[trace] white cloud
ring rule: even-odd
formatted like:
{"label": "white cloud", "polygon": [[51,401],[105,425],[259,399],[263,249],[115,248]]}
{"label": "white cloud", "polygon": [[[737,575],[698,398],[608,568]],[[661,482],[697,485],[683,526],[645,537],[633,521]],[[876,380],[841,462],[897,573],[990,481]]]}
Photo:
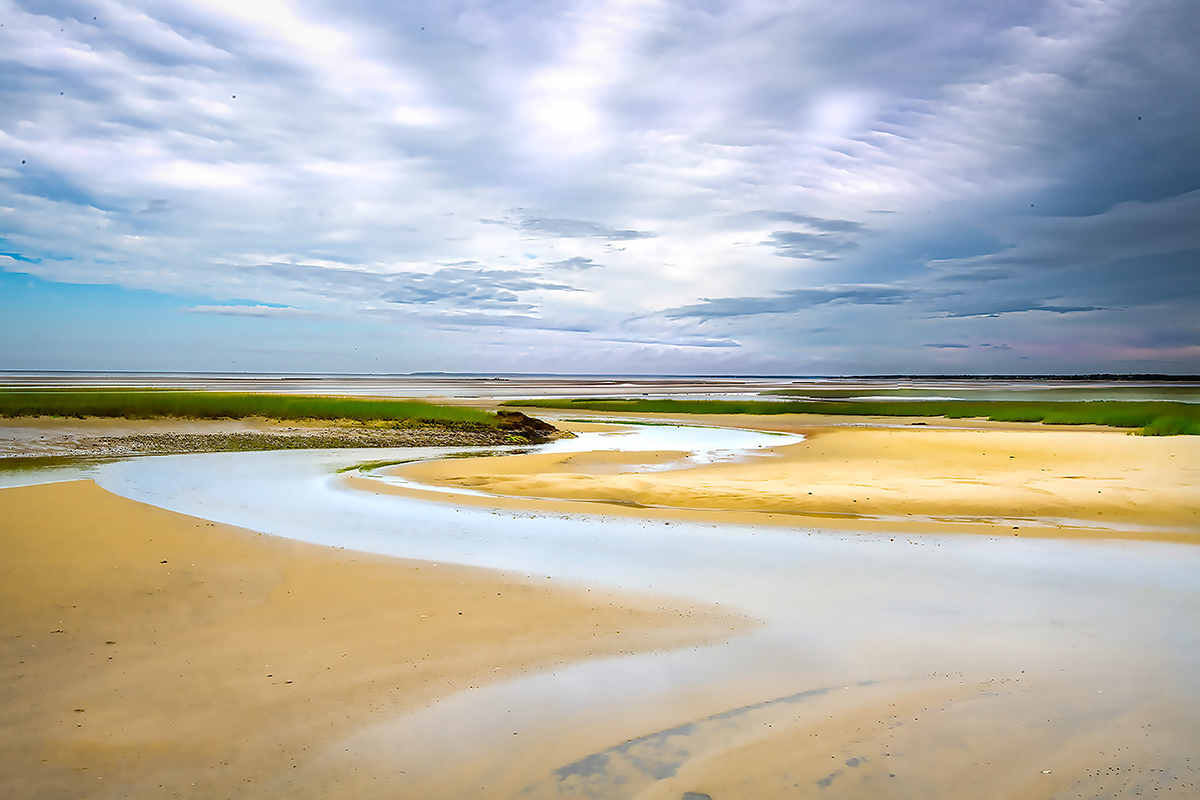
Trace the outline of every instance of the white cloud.
{"label": "white cloud", "polygon": [[[1100,250],[1128,259],[1176,256],[1194,245],[1191,194],[1200,179],[1194,158],[1200,112],[1177,101],[1195,94],[1200,62],[1179,21],[1190,19],[1185,1],[1138,4],[1033,0],[968,9],[950,1],[825,3],[742,0],[719,5],[644,0],[416,7],[374,2],[95,2],[95,21],[8,1],[0,30],[0,65],[11,77],[0,89],[0,251],[15,253],[3,266],[54,280],[115,284],[213,299],[197,308],[310,308],[333,314],[411,315],[433,325],[426,288],[454,293],[453,313],[538,321],[561,341],[597,336],[618,348],[660,341],[703,341],[710,333],[655,312],[744,300],[784,303],[836,286],[899,286],[931,302],[920,313],[963,313],[985,307],[1108,307],[1103,297],[1072,297],[1072,287],[1027,277],[999,299],[977,277],[1009,260],[1074,263]],[[789,332],[749,315],[728,317],[717,340],[781,351]],[[958,341],[906,328],[905,310],[875,308],[897,342]],[[828,303],[805,311],[831,330],[856,312]],[[488,273],[477,288],[454,265],[467,262]],[[843,223],[842,229],[813,227],[812,220]]]}
{"label": "white cloud", "polygon": [[231,316],[268,318],[287,318],[316,316],[313,311],[283,306],[260,305],[202,305],[191,307],[189,311],[195,313]]}

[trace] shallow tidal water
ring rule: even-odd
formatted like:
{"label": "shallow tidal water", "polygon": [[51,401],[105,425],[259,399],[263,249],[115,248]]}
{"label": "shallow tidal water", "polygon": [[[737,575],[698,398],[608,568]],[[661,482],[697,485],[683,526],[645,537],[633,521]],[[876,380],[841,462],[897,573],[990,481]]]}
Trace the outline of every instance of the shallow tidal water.
{"label": "shallow tidal water", "polygon": [[[701,600],[752,621],[708,646],[612,658],[499,681],[359,733],[332,749],[327,758],[364,764],[386,779],[377,796],[662,797],[704,796],[1071,797],[1200,796],[1200,547],[1159,543],[1041,540],[1000,536],[918,536],[655,521],[585,515],[502,512],[342,489],[335,471],[362,461],[436,456],[443,451],[293,451],[152,457],[89,467],[86,475],[117,494],[183,513],[310,542],[385,554],[506,569],[538,579],[578,582]],[[589,435],[548,447],[694,450],[695,460],[739,457],[777,436],[654,427],[625,440]]]}

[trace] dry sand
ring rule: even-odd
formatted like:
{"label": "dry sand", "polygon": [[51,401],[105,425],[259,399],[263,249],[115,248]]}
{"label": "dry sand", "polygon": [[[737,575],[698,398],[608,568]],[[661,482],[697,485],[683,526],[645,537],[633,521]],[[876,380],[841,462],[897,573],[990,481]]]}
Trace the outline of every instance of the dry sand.
{"label": "dry sand", "polygon": [[191,518],[114,496],[87,481],[0,490],[0,796],[12,798],[95,797],[324,797],[343,780],[364,780],[358,765],[328,760],[326,746],[349,732],[474,686],[562,663],[705,641],[732,622],[696,608],[587,588],[564,587],[532,576],[371,556],[283,540]]}
{"label": "dry sand", "polygon": [[[450,496],[451,501],[644,516],[680,516],[694,519],[879,530],[1002,533],[1006,535],[1090,536],[1195,541],[1200,527],[1200,437],[1142,437],[1111,429],[986,424],[964,421],[945,427],[889,422],[890,427],[830,425],[828,420],[783,417],[694,419],[691,424],[715,422],[804,434],[808,440],[742,461],[666,471],[630,472],[629,465],[668,463],[677,453],[535,454],[425,462],[390,469],[410,481],[488,492],[511,499]],[[378,482],[348,477],[355,487],[382,490]]]}

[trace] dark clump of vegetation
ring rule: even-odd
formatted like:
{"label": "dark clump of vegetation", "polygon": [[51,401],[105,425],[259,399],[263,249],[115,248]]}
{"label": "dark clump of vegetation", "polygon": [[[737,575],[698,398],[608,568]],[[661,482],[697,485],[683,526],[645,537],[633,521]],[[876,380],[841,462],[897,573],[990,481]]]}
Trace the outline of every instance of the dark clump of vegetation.
{"label": "dark clump of vegetation", "polygon": [[706,414],[749,414],[762,415],[795,414],[977,418],[1009,422],[1037,422],[1072,425],[1090,424],[1132,429],[1142,435],[1200,435],[1200,404],[1159,401],[1134,402],[1124,401],[1055,402],[978,400],[926,401],[900,400],[830,400],[754,401],[583,398],[579,399],[508,401],[503,405],[628,413]]}
{"label": "dark clump of vegetation", "polygon": [[430,425],[469,428],[496,428],[502,423],[499,417],[483,410],[388,399],[143,389],[0,389],[0,416],[117,417],[132,419],[172,418],[199,419],[236,419],[256,417],[278,420],[346,420],[395,426]]}

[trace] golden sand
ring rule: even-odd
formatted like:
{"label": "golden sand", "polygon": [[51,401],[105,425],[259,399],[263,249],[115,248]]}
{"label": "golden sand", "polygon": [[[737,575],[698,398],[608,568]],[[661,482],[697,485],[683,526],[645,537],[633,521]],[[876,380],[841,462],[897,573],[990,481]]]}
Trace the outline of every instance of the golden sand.
{"label": "golden sand", "polygon": [[[411,481],[440,486],[465,488],[497,495],[497,499],[441,495],[449,501],[642,516],[677,516],[700,520],[903,531],[976,532],[1050,536],[1071,535],[1193,541],[1200,530],[1200,437],[1139,437],[1116,430],[1025,425],[989,426],[833,427],[787,416],[751,420],[761,429],[805,433],[807,440],[738,462],[652,472],[631,471],[630,466],[669,463],[678,453],[535,454],[425,462],[393,468],[393,472]],[[353,486],[385,491],[378,482],[349,477]]]}
{"label": "golden sand", "polygon": [[[629,719],[513,749],[507,772],[476,794],[474,765],[443,771],[411,796],[383,762],[341,760],[330,747],[395,716],[472,686],[569,661],[699,641],[730,625],[699,609],[552,585],[543,579],[363,555],[260,536],[134,503],[80,482],[0,492],[0,795],[15,797],[464,797],[506,797],[528,785],[527,798],[554,797],[568,788],[603,796],[674,800],[691,791],[714,797],[928,798],[1163,795],[1200,785],[1187,742],[1200,741],[1195,715],[1152,681],[1130,680],[1135,664],[1084,664],[1058,682],[1015,674],[983,682],[945,675],[898,684],[851,685],[791,707],[781,702],[732,712],[725,698],[701,698],[641,727],[646,739],[623,742]],[[737,463],[651,473],[630,470],[672,463],[679,453],[601,453],[488,457],[406,465],[395,470],[410,480],[495,493],[480,498],[390,487],[347,475],[347,485],[474,505],[827,528],[1006,535],[1118,537],[1195,542],[1200,530],[1200,438],[1136,437],[1114,430],[986,423],[888,420],[860,427],[809,417],[688,418],[687,422],[805,433],[807,441]],[[619,744],[605,753],[604,775],[583,769],[565,781],[552,770]],[[687,736],[656,735],[657,725],[687,721]],[[624,782],[605,795],[600,778]]]}
{"label": "golden sand", "polygon": [[[87,481],[0,490],[0,797],[325,796],[352,765],[325,765],[320,775],[305,767],[319,751],[346,733],[469,687],[570,661],[699,642],[730,622],[682,605],[553,584],[547,580],[473,568],[385,558],[283,540],[176,514],[111,495]],[[308,776],[300,786],[289,779],[295,768]]]}

